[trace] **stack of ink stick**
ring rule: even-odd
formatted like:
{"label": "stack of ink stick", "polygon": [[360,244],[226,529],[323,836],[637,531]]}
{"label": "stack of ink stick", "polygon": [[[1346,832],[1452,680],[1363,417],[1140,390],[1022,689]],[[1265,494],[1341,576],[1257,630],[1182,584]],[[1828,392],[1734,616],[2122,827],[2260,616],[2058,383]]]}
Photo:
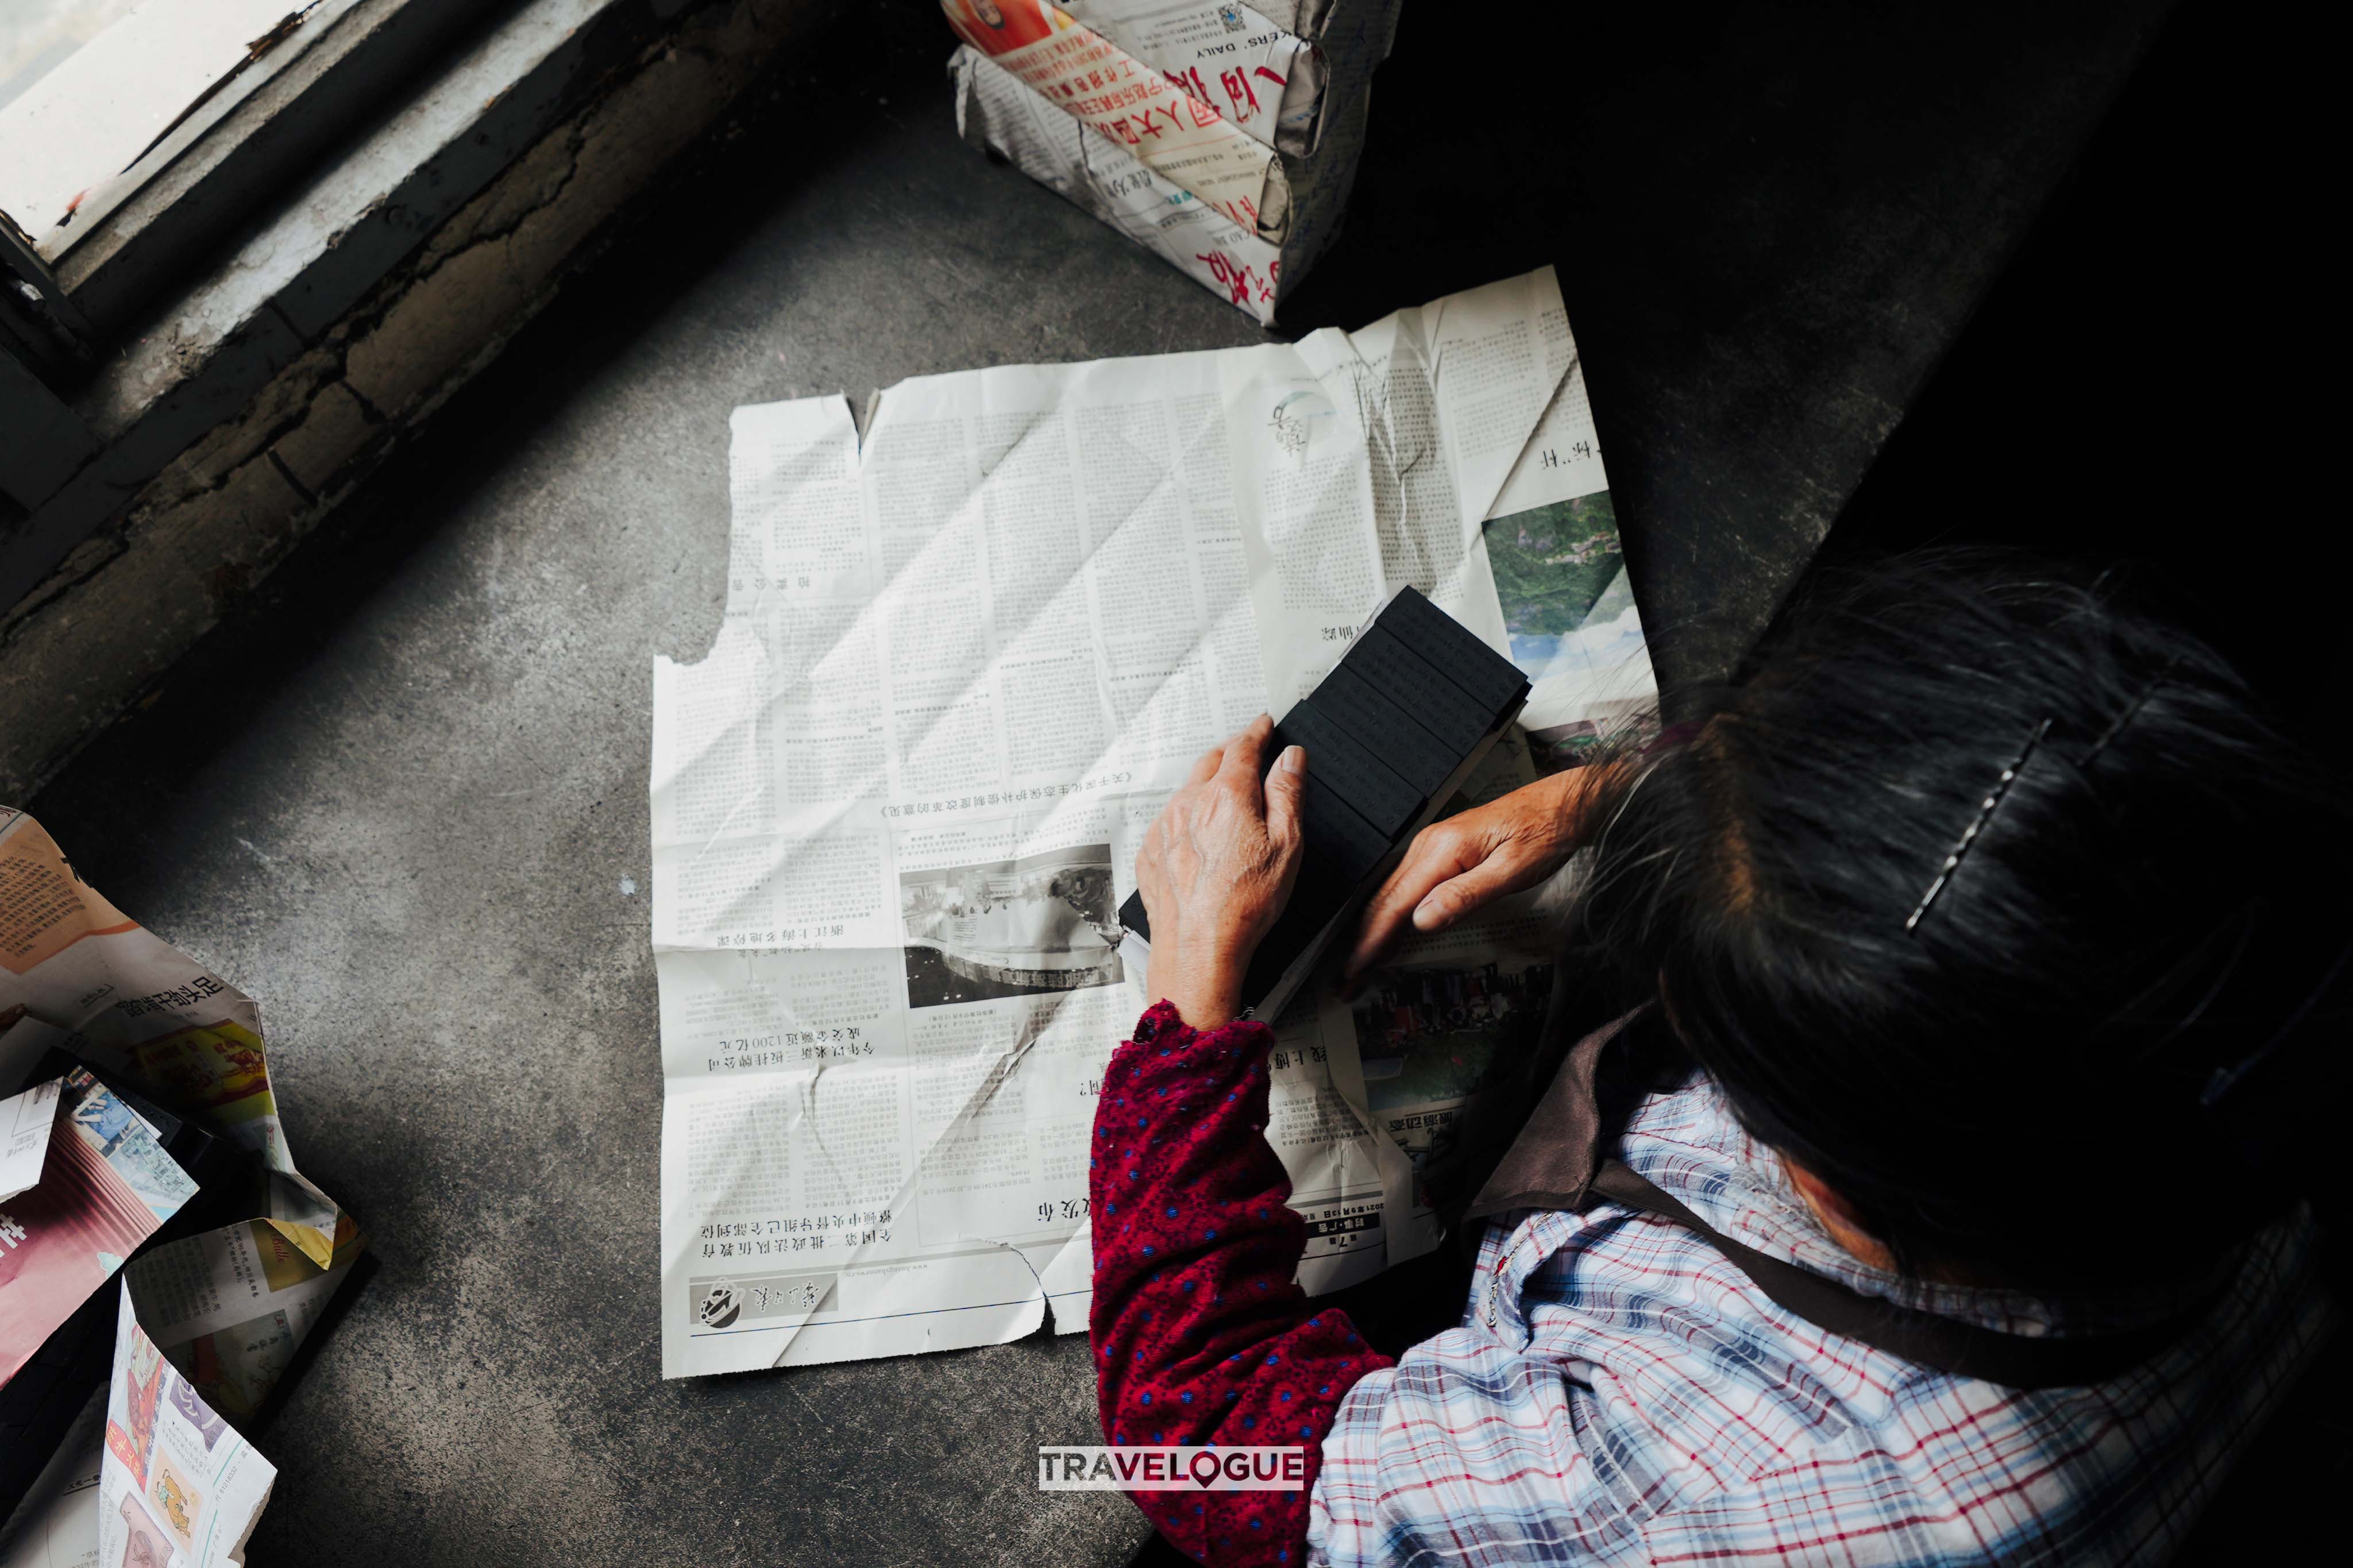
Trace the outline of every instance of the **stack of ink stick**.
{"label": "stack of ink stick", "polygon": [[[1358,628],[1343,658],[1312,691],[1280,720],[1266,754],[1269,763],[1292,743],[1305,749],[1308,768],[1301,805],[1305,851],[1292,898],[1255,957],[1242,986],[1245,1015],[1272,1021],[1316,970],[1336,934],[1400,858],[1410,839],[1441,812],[1517,717],[1531,689],[1523,671],[1409,585],[1399,589]],[[1131,894],[1119,911],[1131,943],[1148,954],[1149,923],[1139,895]]]}

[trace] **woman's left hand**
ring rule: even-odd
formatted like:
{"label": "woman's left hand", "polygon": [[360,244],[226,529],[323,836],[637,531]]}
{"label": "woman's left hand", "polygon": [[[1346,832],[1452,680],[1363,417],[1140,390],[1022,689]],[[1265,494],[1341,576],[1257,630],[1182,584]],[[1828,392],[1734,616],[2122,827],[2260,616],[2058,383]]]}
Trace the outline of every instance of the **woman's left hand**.
{"label": "woman's left hand", "polygon": [[1262,754],[1273,725],[1263,714],[1237,736],[1203,754],[1144,838],[1134,875],[1151,927],[1150,991],[1175,1005],[1185,1022],[1200,1030],[1229,1022],[1240,1008],[1241,984],[1252,954],[1288,901],[1303,849],[1298,807],[1307,763],[1302,747],[1287,747],[1261,784]]}

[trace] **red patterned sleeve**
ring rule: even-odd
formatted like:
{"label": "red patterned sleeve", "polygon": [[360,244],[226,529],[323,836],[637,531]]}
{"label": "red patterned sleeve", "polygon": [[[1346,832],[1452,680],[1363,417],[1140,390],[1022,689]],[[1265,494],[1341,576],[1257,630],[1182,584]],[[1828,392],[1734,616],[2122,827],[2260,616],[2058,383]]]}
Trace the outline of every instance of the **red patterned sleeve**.
{"label": "red patterned sleeve", "polygon": [[1314,1309],[1292,1278],[1305,1248],[1305,1222],[1286,1205],[1291,1182],[1267,1140],[1269,1027],[1244,1021],[1198,1033],[1164,1000],[1146,1012],[1109,1064],[1096,1116],[1090,1183],[1094,1260],[1091,1332],[1099,1369],[1099,1402],[1105,1436],[1113,1445],[1304,1447],[1307,1483],[1301,1491],[1148,1491],[1129,1494],[1171,1543],[1205,1564],[1297,1565],[1304,1561],[1310,1496],[1321,1461],[1321,1443],[1348,1387],[1390,1361],[1368,1348],[1345,1312]]}

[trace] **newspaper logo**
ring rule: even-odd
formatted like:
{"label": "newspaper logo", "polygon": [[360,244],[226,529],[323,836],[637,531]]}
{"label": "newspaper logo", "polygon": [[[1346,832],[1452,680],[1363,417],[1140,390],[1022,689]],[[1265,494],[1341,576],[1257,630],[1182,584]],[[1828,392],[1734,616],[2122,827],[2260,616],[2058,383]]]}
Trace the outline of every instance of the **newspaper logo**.
{"label": "newspaper logo", "polygon": [[1040,1491],[1121,1490],[1298,1491],[1305,1489],[1305,1448],[1296,1446],[1235,1447],[1042,1446],[1038,1452]]}
{"label": "newspaper logo", "polygon": [[690,1332],[721,1331],[738,1327],[789,1326],[784,1323],[765,1324],[759,1320],[797,1320],[818,1310],[837,1284],[837,1273],[818,1275],[742,1276],[689,1279],[686,1302],[694,1321]]}

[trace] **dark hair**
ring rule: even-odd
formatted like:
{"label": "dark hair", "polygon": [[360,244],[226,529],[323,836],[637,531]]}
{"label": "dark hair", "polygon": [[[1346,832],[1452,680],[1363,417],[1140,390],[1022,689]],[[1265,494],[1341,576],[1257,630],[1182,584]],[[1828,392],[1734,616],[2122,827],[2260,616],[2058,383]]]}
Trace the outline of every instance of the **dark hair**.
{"label": "dark hair", "polygon": [[[1679,742],[1620,762],[1601,805],[1592,879],[1573,921],[1574,943],[1633,992],[1662,995],[1674,1036],[1721,1088],[1743,1126],[1830,1184],[1905,1268],[1957,1267],[2021,1285],[2057,1288],[2148,1277],[2242,1235],[2261,1211],[2217,1178],[2228,1162],[2197,1106],[2217,1072],[2273,1038],[2346,945],[2348,921],[2315,921],[2313,887],[2344,910],[2344,803],[2212,650],[2105,581],[2011,556],[1943,552],[1902,558],[1816,588],[1785,619],[1749,678],[1700,704]],[[1974,821],[1976,837],[1924,910],[1922,900]],[[2025,759],[1990,812],[1986,800],[2022,752]]]}

